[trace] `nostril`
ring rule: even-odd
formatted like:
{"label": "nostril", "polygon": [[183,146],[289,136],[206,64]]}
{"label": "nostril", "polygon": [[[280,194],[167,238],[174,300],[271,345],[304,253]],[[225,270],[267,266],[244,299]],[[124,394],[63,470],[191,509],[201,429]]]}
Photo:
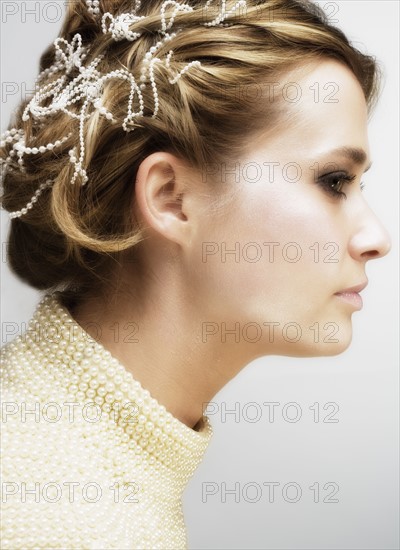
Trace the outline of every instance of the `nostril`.
{"label": "nostril", "polygon": [[380,257],[382,254],[377,250],[373,250],[371,251],[370,251],[362,253],[362,257],[372,259],[378,257]]}

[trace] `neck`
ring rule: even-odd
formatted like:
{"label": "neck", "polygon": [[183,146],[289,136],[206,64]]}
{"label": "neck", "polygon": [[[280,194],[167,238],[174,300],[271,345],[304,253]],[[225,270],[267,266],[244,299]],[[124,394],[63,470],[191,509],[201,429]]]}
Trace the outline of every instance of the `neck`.
{"label": "neck", "polygon": [[66,305],[75,321],[93,338],[100,343],[130,371],[136,380],[175,417],[189,427],[196,430],[208,403],[222,387],[240,371],[250,359],[241,354],[237,345],[221,342],[221,338],[204,339],[204,323],[210,320],[198,304],[192,304],[179,289],[165,282],[165,286],[168,290],[168,297],[154,294],[150,297],[139,299],[131,294],[115,295],[111,304],[105,304],[99,300],[88,300],[74,306]]}

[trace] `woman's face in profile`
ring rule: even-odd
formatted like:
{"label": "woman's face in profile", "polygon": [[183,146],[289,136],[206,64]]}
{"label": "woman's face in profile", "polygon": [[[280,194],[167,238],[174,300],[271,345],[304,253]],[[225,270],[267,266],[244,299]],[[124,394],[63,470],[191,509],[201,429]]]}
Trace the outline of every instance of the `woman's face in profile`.
{"label": "woman's face in profile", "polygon": [[242,159],[232,159],[226,168],[237,173],[226,176],[236,188],[234,198],[204,224],[197,237],[202,240],[193,247],[197,257],[191,258],[191,277],[207,310],[203,333],[203,341],[216,338],[219,342],[240,342],[251,349],[255,357],[271,353],[296,356],[333,355],[344,351],[351,342],[352,330],[351,315],[362,306],[354,299],[336,295],[341,291],[367,282],[366,261],[385,255],[391,247],[388,234],[367,203],[360,186],[364,173],[371,163],[367,132],[367,107],[360,85],[350,70],[335,60],[326,60],[286,76],[285,82],[297,84],[288,88],[284,109],[288,118],[279,125],[278,131],[254,140]]}

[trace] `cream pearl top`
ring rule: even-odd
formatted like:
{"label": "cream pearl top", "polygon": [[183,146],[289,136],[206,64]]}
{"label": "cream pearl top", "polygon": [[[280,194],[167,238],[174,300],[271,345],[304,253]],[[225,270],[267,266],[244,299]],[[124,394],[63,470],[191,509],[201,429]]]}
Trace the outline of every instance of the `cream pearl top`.
{"label": "cream pearl top", "polygon": [[185,486],[202,459],[213,433],[209,418],[203,415],[196,432],[174,416],[134,379],[131,373],[75,321],[57,291],[44,296],[37,307],[26,331],[1,348],[2,416],[1,422],[2,498],[1,540],[3,549],[32,548],[95,549],[174,549],[187,548],[187,537],[183,514],[182,497]]}

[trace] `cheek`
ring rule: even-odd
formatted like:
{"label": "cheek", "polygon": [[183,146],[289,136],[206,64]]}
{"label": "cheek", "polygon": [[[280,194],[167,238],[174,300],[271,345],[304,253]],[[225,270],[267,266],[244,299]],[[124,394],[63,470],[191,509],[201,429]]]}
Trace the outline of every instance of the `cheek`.
{"label": "cheek", "polygon": [[326,300],[334,291],[339,262],[339,244],[338,223],[322,206],[323,202],[315,193],[306,193],[303,186],[293,187],[284,184],[280,186],[254,187],[243,194],[222,213],[212,219],[205,227],[196,247],[199,252],[191,274],[202,298],[200,307],[231,320],[238,320],[242,317],[248,320],[256,320],[264,316],[282,322],[288,319],[300,319],[326,304]]}

